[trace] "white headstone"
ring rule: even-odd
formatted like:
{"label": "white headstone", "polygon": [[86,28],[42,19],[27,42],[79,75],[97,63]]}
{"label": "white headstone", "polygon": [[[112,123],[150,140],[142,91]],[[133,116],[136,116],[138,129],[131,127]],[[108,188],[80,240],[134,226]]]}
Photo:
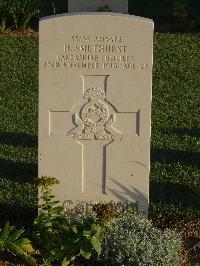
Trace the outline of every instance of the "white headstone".
{"label": "white headstone", "polygon": [[151,20],[127,15],[117,15],[105,13],[82,13],[74,15],[66,14],[44,18],[40,22],[40,51],[39,102],[39,176],[45,175],[57,177],[60,181],[60,185],[55,188],[54,192],[57,198],[62,201],[68,199],[73,200],[100,201],[121,200],[138,201],[140,206],[146,211],[148,207],[149,189],[151,109],[153,31],[153,24]]}
{"label": "white headstone", "polygon": [[68,0],[68,12],[95,12],[99,10],[102,10],[115,12],[120,13],[128,13],[128,0]]}

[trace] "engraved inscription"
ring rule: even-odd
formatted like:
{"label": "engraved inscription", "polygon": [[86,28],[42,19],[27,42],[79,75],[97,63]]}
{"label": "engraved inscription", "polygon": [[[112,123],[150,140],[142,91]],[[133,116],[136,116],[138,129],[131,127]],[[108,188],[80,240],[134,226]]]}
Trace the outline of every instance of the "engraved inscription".
{"label": "engraved inscription", "polygon": [[135,71],[145,71],[149,69],[149,66],[144,62],[136,62],[135,57],[132,53],[132,48],[127,45],[127,41],[125,37],[119,36],[97,36],[83,35],[72,35],[70,39],[65,41],[67,42],[63,44],[63,51],[58,51],[56,55],[52,55],[53,59],[48,60],[48,58],[44,63],[44,67],[47,69],[62,69],[66,70],[79,69],[98,69],[107,70],[112,69],[112,70]]}
{"label": "engraved inscription", "polygon": [[115,140],[121,141],[123,137],[122,135],[106,134],[67,134],[67,139],[84,140],[106,140],[117,141]]}

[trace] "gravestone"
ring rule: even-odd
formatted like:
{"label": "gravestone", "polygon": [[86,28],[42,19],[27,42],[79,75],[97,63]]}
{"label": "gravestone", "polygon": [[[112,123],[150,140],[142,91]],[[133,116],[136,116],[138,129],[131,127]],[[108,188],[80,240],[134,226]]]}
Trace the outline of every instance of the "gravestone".
{"label": "gravestone", "polygon": [[133,16],[110,13],[71,13],[43,18],[40,22],[39,51],[39,60],[40,64],[39,75],[39,176],[53,176],[58,178],[61,183],[53,189],[58,200],[99,201],[121,200],[138,201],[141,208],[146,212],[148,208],[149,186],[150,154],[151,102],[153,24],[151,20]]}
{"label": "gravestone", "polygon": [[128,0],[68,0],[68,12],[95,12],[102,9],[103,10],[104,8],[113,11],[111,12],[128,13]]}

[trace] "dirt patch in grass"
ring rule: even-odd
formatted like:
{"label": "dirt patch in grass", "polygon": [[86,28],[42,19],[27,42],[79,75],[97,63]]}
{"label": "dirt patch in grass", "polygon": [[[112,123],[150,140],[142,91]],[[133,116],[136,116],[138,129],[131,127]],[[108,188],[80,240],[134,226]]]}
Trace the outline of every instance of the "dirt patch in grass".
{"label": "dirt patch in grass", "polygon": [[34,30],[30,28],[29,28],[22,30],[12,30],[8,28],[9,29],[3,30],[5,31],[0,31],[0,35],[13,36],[33,36],[37,37],[39,36],[39,32]]}

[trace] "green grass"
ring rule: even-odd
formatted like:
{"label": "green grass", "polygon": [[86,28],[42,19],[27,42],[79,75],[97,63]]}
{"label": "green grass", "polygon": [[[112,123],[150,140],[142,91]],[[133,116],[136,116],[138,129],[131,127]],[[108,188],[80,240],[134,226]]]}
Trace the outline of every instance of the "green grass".
{"label": "green grass", "polygon": [[169,218],[169,221],[178,220],[183,218],[187,220],[194,219],[200,216],[200,75],[199,77],[200,70],[198,46],[200,39],[200,35],[182,35],[160,34],[155,36],[153,88],[152,136],[151,179],[151,189],[152,217],[159,211]]}
{"label": "green grass", "polygon": [[1,112],[0,122],[0,210],[1,221],[6,220],[8,216],[15,223],[26,223],[30,221],[35,209],[37,205],[37,190],[33,183],[33,178],[37,176],[37,123],[38,83],[37,79],[38,73],[38,39],[29,37],[8,37],[0,36],[0,56],[1,60],[0,67],[1,71],[0,84],[0,114]]}
{"label": "green grass", "polygon": [[[154,51],[154,60],[152,130],[150,202],[150,218],[156,219],[161,216],[173,222],[184,220],[188,221],[200,218],[200,95],[200,80],[199,76],[200,68],[199,47],[200,35],[155,34]],[[34,37],[14,37],[0,36],[0,67],[1,71],[0,84],[0,210],[1,223],[9,218],[14,224],[28,224],[34,216],[37,206],[37,189],[33,182],[37,174],[37,116],[38,94],[38,39]]]}

